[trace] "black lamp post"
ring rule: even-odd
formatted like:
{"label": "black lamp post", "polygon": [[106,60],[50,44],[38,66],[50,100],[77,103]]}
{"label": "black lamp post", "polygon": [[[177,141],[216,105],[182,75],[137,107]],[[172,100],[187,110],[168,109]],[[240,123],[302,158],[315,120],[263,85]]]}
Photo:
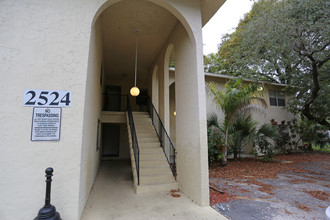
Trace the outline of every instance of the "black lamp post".
{"label": "black lamp post", "polygon": [[39,211],[37,217],[33,220],[61,220],[60,214],[57,212],[55,206],[54,206],[50,204],[51,198],[50,199],[51,191],[51,183],[53,174],[53,168],[50,167],[45,170],[46,176],[45,174],[46,180],[46,191],[45,204]]}

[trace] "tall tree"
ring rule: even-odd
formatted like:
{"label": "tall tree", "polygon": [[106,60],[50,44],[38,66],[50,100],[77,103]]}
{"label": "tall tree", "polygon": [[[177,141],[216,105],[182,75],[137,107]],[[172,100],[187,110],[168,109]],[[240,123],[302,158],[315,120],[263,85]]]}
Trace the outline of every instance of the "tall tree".
{"label": "tall tree", "polygon": [[329,15],[330,5],[330,1],[324,0],[260,0],[254,4],[252,9],[239,24],[235,32],[224,37],[219,49],[217,64],[223,69],[223,73],[242,76],[246,78],[276,82],[288,84],[288,91],[291,91],[296,95],[290,100],[288,109],[295,113],[300,113],[310,120],[315,121],[330,128],[330,123],[326,120],[330,118],[330,62],[330,19]]}
{"label": "tall tree", "polygon": [[217,88],[216,84],[212,83],[212,82],[208,84],[208,90],[209,94],[213,96],[213,101],[217,107],[221,109],[224,115],[224,119],[225,141],[225,145],[224,155],[222,159],[223,166],[227,164],[228,138],[229,132],[229,128],[232,123],[237,117],[240,113],[245,112],[249,110],[257,109],[264,110],[264,107],[266,107],[266,103],[262,97],[261,98],[262,93],[258,91],[258,85],[253,83],[249,84],[242,83],[242,79],[236,79],[225,84],[226,91],[224,92]]}
{"label": "tall tree", "polygon": [[218,62],[220,61],[218,53],[211,53],[207,55],[204,55],[204,71],[210,73],[219,73],[221,70],[221,66]]}

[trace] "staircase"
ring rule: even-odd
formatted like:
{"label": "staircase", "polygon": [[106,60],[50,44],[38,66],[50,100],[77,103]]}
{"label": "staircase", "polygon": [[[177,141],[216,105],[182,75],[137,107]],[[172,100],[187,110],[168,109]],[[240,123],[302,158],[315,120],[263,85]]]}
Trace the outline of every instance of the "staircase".
{"label": "staircase", "polygon": [[172,189],[177,189],[178,185],[174,178],[162,148],[161,148],[159,140],[149,115],[147,112],[133,112],[134,123],[139,147],[139,160],[140,184],[138,185],[136,168],[135,166],[134,153],[132,147],[130,129],[129,131],[130,149],[132,168],[134,180],[134,188],[137,193],[144,192],[166,191],[170,191]]}

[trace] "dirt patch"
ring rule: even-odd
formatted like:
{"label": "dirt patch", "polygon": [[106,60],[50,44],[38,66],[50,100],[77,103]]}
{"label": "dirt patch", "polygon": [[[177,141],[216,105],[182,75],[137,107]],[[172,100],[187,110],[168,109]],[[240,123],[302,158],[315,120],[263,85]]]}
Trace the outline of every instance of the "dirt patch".
{"label": "dirt patch", "polygon": [[307,212],[311,211],[310,210],[310,208],[307,208],[309,207],[303,205],[296,201],[295,203],[299,209],[303,210]]}
{"label": "dirt patch", "polygon": [[222,191],[225,193],[220,193],[217,191],[211,188],[210,191],[210,205],[212,206],[219,203],[228,202],[235,200],[236,198],[237,197],[232,194],[227,192],[228,191]]}
{"label": "dirt patch", "polygon": [[285,213],[289,215],[292,215],[294,213],[287,211],[289,210],[285,209]]}
{"label": "dirt patch", "polygon": [[171,196],[176,198],[181,197],[180,192],[180,190],[178,189],[176,190],[171,190],[170,192]]}
{"label": "dirt patch", "polygon": [[320,200],[326,201],[330,201],[329,198],[330,198],[330,194],[326,192],[322,191],[310,191],[304,190],[304,192],[310,194],[311,196]]}
{"label": "dirt patch", "polygon": [[292,179],[294,180],[289,180],[288,182],[293,184],[306,183],[313,183],[317,182],[313,180],[301,179]]}
{"label": "dirt patch", "polygon": [[246,183],[255,185],[260,186],[258,189],[259,191],[264,192],[270,195],[274,195],[273,189],[274,191],[275,187],[271,185],[263,183],[254,179],[250,179],[247,181],[245,181]]}

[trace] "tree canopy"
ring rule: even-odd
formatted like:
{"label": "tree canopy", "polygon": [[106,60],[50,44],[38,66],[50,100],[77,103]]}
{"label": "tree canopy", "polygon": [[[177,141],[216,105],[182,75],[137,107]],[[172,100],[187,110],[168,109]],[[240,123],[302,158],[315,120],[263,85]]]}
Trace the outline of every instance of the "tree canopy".
{"label": "tree canopy", "polygon": [[299,113],[311,121],[315,121],[330,128],[330,124],[327,120],[330,116],[330,27],[329,9],[330,11],[330,1],[320,0],[261,0],[254,3],[252,10],[241,20],[235,32],[228,34],[223,37],[217,54],[212,54],[203,58],[206,64],[206,71],[211,72],[219,72],[230,75],[239,76],[250,79],[282,83],[288,84],[287,91],[293,92],[293,97],[289,102],[288,109],[294,113]]}

